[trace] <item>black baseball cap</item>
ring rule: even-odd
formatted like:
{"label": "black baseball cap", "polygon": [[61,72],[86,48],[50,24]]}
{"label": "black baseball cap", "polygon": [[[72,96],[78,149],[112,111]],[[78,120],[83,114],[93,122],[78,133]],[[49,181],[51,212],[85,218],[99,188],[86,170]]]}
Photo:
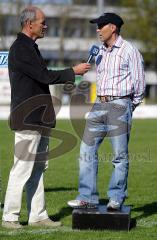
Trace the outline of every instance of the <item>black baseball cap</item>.
{"label": "black baseball cap", "polygon": [[100,27],[102,27],[110,23],[114,24],[115,25],[119,28],[121,28],[121,27],[124,23],[122,18],[118,15],[114,13],[105,13],[103,14],[97,18],[93,19],[90,20],[90,23],[96,23],[98,25],[98,29]]}

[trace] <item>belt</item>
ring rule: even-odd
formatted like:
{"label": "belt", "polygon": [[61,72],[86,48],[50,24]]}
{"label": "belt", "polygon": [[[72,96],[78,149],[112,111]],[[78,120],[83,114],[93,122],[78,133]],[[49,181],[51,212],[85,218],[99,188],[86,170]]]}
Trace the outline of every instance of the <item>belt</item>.
{"label": "belt", "polygon": [[112,101],[120,99],[130,99],[131,98],[129,94],[128,96],[97,96],[101,103],[103,103]]}

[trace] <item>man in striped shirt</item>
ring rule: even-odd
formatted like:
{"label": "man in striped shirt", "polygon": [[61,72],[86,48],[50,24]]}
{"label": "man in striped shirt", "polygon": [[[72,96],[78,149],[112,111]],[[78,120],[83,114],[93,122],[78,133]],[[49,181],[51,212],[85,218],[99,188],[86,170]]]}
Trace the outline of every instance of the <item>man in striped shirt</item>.
{"label": "man in striped shirt", "polygon": [[114,13],[105,13],[97,18],[89,22],[97,24],[97,32],[102,43],[100,47],[99,53],[96,58],[97,86],[97,99],[91,111],[88,116],[80,150],[80,159],[79,194],[76,199],[68,202],[68,205],[72,207],[97,207],[99,200],[97,188],[98,158],[98,148],[106,136],[110,139],[114,154],[112,162],[114,166],[107,193],[109,200],[107,207],[108,210],[119,210],[121,207],[127,195],[127,182],[129,165],[128,156],[128,145],[132,119],[132,112],[142,101],[144,95],[145,85],[145,79],[143,62],[143,58],[137,49],[130,43],[123,39],[120,35],[120,29],[124,22],[121,17]]}

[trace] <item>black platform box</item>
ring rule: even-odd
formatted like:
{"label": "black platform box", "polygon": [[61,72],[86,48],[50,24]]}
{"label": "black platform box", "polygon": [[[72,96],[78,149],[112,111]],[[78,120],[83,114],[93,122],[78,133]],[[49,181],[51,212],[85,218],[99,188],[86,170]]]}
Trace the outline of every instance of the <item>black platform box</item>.
{"label": "black platform box", "polygon": [[131,210],[132,209],[128,206],[123,205],[120,211],[107,211],[106,205],[99,205],[98,208],[94,209],[74,209],[72,213],[72,228],[75,229],[86,229],[101,230],[105,229],[112,230],[125,230],[129,231],[130,227]]}

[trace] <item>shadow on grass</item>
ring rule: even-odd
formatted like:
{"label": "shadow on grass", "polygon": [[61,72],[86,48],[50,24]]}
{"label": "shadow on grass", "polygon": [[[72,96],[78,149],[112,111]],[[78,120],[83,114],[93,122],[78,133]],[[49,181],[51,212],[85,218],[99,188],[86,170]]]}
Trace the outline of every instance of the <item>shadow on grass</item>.
{"label": "shadow on grass", "polygon": [[[63,218],[67,216],[72,215],[72,208],[68,207],[64,207],[62,208],[61,208],[59,212],[53,215],[49,215],[49,218],[54,221],[59,221]],[[28,221],[23,221],[21,222],[20,220],[20,223],[24,226],[28,225]]]}
{"label": "shadow on grass", "polygon": [[[49,215],[49,218],[54,221],[59,221],[63,218],[72,214],[72,208],[68,207],[65,207],[61,208],[59,212],[53,215]],[[20,222],[23,226],[24,226],[28,225],[28,221],[24,221]]]}
{"label": "shadow on grass", "polygon": [[133,207],[132,211],[137,212],[143,212],[138,216],[136,217],[131,219],[130,228],[130,229],[136,227],[137,220],[139,220],[143,218],[145,218],[157,213],[157,202],[151,202],[153,203],[146,204],[140,207],[134,208]]}
{"label": "shadow on grass", "polygon": [[129,230],[130,230],[136,227],[137,223],[137,219],[135,218],[131,218],[130,221],[130,225]]}
{"label": "shadow on grass", "polygon": [[142,214],[141,214],[135,218],[138,219],[139,219],[147,217],[157,213],[157,202],[151,202],[153,203],[146,204],[140,207],[134,208],[133,211],[140,212],[142,212]]}
{"label": "shadow on grass", "polygon": [[72,213],[72,208],[68,207],[65,207],[61,208],[59,212],[53,215],[51,215],[49,216],[51,220],[56,221],[58,221],[67,216],[71,215]]}
{"label": "shadow on grass", "polygon": [[56,192],[59,191],[57,192],[62,191],[78,191],[78,189],[76,188],[60,187],[55,187],[57,188],[45,188],[45,192]]}
{"label": "shadow on grass", "polygon": [[20,221],[20,224],[24,226],[28,226],[28,221]]}

